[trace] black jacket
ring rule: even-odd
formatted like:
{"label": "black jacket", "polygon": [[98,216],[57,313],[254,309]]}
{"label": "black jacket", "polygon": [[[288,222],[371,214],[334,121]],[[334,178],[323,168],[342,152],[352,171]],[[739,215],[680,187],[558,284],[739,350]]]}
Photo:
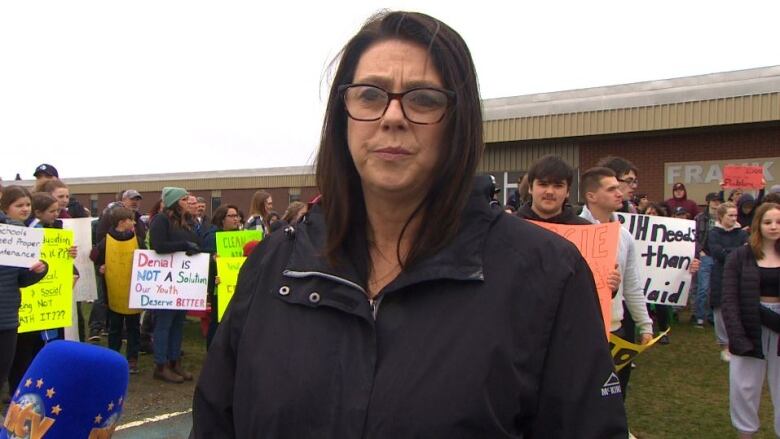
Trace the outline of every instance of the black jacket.
{"label": "black jacket", "polygon": [[726,261],[723,278],[723,287],[722,314],[729,340],[729,350],[732,354],[760,358],[764,358],[761,340],[760,295],[760,280],[758,266],[750,246],[742,246],[731,253]]}
{"label": "black jacket", "polygon": [[712,218],[709,212],[709,207],[705,205],[705,209],[694,218],[696,225],[696,231],[695,254],[698,259],[700,251],[703,251],[709,256],[707,245],[707,236],[714,226],[714,225],[710,226]]}
{"label": "black jacket", "polygon": [[472,197],[464,213],[464,223],[455,239],[436,255],[403,272],[370,303],[352,265],[334,269],[320,256],[326,230],[317,207],[294,230],[271,234],[258,245],[241,270],[236,294],[212,343],[195,392],[192,438],[460,438],[626,438],[625,414],[605,336],[592,274],[576,248],[561,237],[491,208],[479,195]]}
{"label": "black jacket", "polygon": [[561,213],[554,217],[547,219],[543,219],[536,214],[533,210],[531,204],[525,204],[514,214],[523,219],[538,221],[560,224],[577,225],[592,225],[592,223],[586,219],[581,217],[575,213],[571,206],[564,205]]}
{"label": "black jacket", "polygon": [[749,237],[746,231],[739,228],[735,228],[727,231],[717,224],[709,233],[707,241],[707,254],[713,257],[714,263],[712,267],[710,282],[710,307],[717,308],[721,306],[721,300],[723,273],[727,256],[733,251],[746,243]]}

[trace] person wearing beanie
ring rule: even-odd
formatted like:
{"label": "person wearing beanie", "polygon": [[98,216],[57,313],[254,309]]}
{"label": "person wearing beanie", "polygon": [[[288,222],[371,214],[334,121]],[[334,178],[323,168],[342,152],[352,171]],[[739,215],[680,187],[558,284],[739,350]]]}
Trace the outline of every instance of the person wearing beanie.
{"label": "person wearing beanie", "polygon": [[[187,201],[189,194],[185,189],[176,187],[165,187],[162,191],[163,209],[159,214],[154,216],[149,228],[149,238],[150,248],[160,254],[165,254],[183,251],[189,256],[201,252],[202,243],[201,238],[194,230],[192,217],[187,210]],[[183,369],[181,362],[181,350],[183,326],[187,310],[153,310],[155,318],[154,339],[154,359],[156,367],[152,376],[156,379],[173,383],[181,383],[185,380],[192,380],[194,375]]]}

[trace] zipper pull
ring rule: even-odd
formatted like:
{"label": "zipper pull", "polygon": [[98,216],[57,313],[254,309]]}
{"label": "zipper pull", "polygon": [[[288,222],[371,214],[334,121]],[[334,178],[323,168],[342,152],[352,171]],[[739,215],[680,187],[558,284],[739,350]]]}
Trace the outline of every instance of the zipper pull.
{"label": "zipper pull", "polygon": [[369,303],[371,310],[372,315],[374,319],[375,320],[376,320],[378,309],[378,301],[373,299],[369,299]]}

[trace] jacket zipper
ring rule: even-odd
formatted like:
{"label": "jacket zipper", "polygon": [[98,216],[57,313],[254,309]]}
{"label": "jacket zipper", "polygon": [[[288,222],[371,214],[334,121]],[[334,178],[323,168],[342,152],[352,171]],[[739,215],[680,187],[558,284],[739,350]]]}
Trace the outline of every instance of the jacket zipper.
{"label": "jacket zipper", "polygon": [[[359,285],[349,280],[330,274],[321,272],[311,271],[302,272],[289,270],[284,270],[283,275],[294,278],[321,277],[341,284],[358,290],[366,297],[369,297],[368,293]],[[379,296],[375,299],[368,299],[373,319],[376,320],[379,308],[383,296]]]}

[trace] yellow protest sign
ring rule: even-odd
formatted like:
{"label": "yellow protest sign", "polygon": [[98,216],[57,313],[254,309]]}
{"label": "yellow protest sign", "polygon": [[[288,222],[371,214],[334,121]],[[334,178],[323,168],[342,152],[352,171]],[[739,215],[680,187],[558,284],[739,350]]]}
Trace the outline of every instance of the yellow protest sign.
{"label": "yellow protest sign", "polygon": [[247,257],[216,257],[217,273],[221,282],[217,285],[218,321],[221,321],[224,313],[235,291],[236,286],[240,269]]}
{"label": "yellow protest sign", "polygon": [[579,250],[592,272],[596,286],[606,333],[609,339],[611,326],[611,312],[612,292],[607,283],[608,274],[614,270],[618,251],[620,226],[618,222],[613,222],[601,224],[583,225],[569,225],[536,221],[531,222],[549,230],[565,238],[574,244]]}
{"label": "yellow protest sign", "polygon": [[240,231],[220,231],[216,233],[217,254],[221,257],[244,257],[243,248],[246,243],[252,241],[259,241],[263,239],[263,234],[262,230],[244,230]]}
{"label": "yellow protest sign", "polygon": [[138,314],[141,310],[129,308],[129,302],[134,252],[138,247],[138,243],[135,237],[125,241],[119,241],[115,239],[109,234],[106,235],[105,278],[107,290],[108,306],[114,312],[125,315]]}
{"label": "yellow protest sign", "polygon": [[71,326],[72,312],[73,260],[67,252],[73,244],[73,234],[72,230],[50,229],[46,228],[44,232],[44,237],[41,249],[41,257],[48,265],[48,273],[41,281],[29,287],[21,289],[22,301],[19,312],[20,325],[18,329],[20,333]]}
{"label": "yellow protest sign", "polygon": [[616,371],[620,371],[622,368],[631,363],[631,361],[644,351],[655,344],[658,340],[669,332],[669,328],[667,330],[660,334],[645,345],[640,345],[629,342],[619,337],[614,334],[610,334],[609,340],[611,353]]}

